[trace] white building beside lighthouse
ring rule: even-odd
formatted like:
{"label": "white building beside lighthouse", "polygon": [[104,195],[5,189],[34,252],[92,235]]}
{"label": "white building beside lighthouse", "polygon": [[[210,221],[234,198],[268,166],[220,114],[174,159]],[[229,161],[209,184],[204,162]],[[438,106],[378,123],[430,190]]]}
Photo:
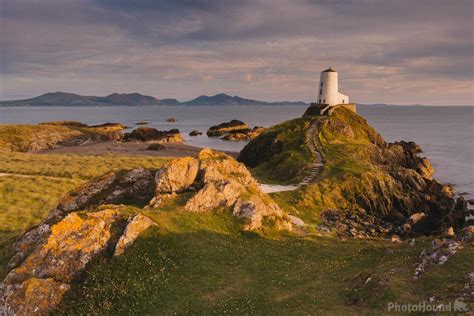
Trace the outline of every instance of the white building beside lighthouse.
{"label": "white building beside lighthouse", "polygon": [[339,104],[345,104],[349,103],[349,97],[339,92],[338,87],[338,73],[331,67],[321,72],[320,79],[319,87],[318,102],[316,103],[332,106]]}
{"label": "white building beside lighthouse", "polygon": [[321,72],[319,85],[318,86],[318,93],[316,102],[311,104],[310,108],[305,112],[305,115],[329,115],[337,108],[343,107],[348,109],[356,113],[356,105],[353,103],[349,103],[349,97],[340,92],[339,93],[338,80],[338,74],[331,66],[329,68]]}

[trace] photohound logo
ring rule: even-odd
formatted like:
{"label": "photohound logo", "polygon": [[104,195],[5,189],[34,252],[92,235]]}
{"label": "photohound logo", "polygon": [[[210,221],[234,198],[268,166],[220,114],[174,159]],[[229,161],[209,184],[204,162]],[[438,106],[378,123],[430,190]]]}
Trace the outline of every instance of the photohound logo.
{"label": "photohound logo", "polygon": [[436,303],[424,301],[416,304],[408,303],[405,304],[396,302],[389,302],[387,305],[387,312],[396,312],[411,313],[413,312],[418,313],[435,312],[442,313],[451,312],[466,313],[471,311],[471,308],[467,304],[461,296],[453,302],[445,303]]}

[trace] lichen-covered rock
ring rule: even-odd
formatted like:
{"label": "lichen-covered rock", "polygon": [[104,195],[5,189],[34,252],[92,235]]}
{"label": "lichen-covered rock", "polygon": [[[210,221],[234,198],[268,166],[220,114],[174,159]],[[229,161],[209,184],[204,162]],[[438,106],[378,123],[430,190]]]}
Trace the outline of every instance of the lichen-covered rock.
{"label": "lichen-covered rock", "polygon": [[132,244],[138,237],[141,234],[149,228],[150,226],[155,225],[153,221],[148,217],[142,214],[139,214],[129,219],[128,223],[123,234],[118,241],[116,245],[114,255],[116,256],[120,255],[124,253],[126,248]]}
{"label": "lichen-covered rock", "polygon": [[178,129],[172,129],[168,131],[160,131],[154,128],[148,127],[141,127],[136,129],[129,133],[127,133],[123,136],[124,141],[156,142],[161,143],[182,143],[184,139]]}
{"label": "lichen-covered rock", "polygon": [[214,181],[222,181],[230,178],[234,178],[244,185],[255,184],[257,183],[246,167],[231,157],[221,152],[213,151],[209,149],[204,149],[199,153],[198,158],[200,161],[199,180],[204,183],[208,183]]}
{"label": "lichen-covered rock", "polygon": [[0,300],[0,315],[48,315],[61,301],[64,295],[70,288],[69,284],[58,282],[51,278],[44,279],[36,278],[30,278],[19,284],[11,284],[0,287],[0,292],[4,293]]}
{"label": "lichen-covered rock", "polygon": [[200,167],[198,180],[200,189],[192,198],[188,200],[185,206],[185,210],[193,212],[206,212],[214,210],[218,208],[231,208],[233,215],[244,220],[244,229],[248,230],[261,228],[264,223],[264,219],[268,219],[272,218],[274,222],[279,229],[291,229],[291,224],[289,219],[286,215],[269,196],[261,192],[252,176],[245,166],[226,154],[208,149],[204,149],[199,154]]}
{"label": "lichen-covered rock", "polygon": [[[72,280],[79,275],[93,258],[106,250],[113,235],[112,226],[125,220],[125,216],[111,209],[92,213],[71,213],[57,223],[51,226],[49,235],[43,237],[43,241],[38,243],[38,245],[20,265],[8,273],[0,288],[0,304],[12,314],[20,314],[24,311],[32,310],[41,314],[45,314],[56,306],[60,301],[65,291],[67,291]],[[23,299],[19,303],[18,298]]]}
{"label": "lichen-covered rock", "polygon": [[194,182],[197,176],[199,168],[199,162],[195,159],[191,157],[185,157],[181,158],[175,159],[166,164],[157,172],[155,177],[156,185],[156,194],[163,194],[181,191],[191,186]]}
{"label": "lichen-covered rock", "polygon": [[245,191],[245,186],[234,180],[230,179],[225,181],[212,181],[205,184],[203,188],[196,193],[185,205],[185,210],[193,212],[206,212],[221,207],[231,207],[236,201],[239,196]]}
{"label": "lichen-covered rock", "polygon": [[252,129],[248,128],[229,131],[226,135],[225,135],[220,139],[227,141],[237,141],[250,140],[255,138],[265,131],[266,129],[262,127],[255,127]]}
{"label": "lichen-covered rock", "polygon": [[[254,194],[247,199],[239,198],[235,203],[233,207],[233,215],[244,220],[244,229],[249,230],[256,229],[260,228],[263,224],[264,217],[265,218],[273,217],[278,219],[283,218],[284,214],[277,204],[273,203],[272,201],[268,201],[265,203],[261,196],[257,194]],[[284,221],[287,229],[291,229],[290,221]]]}
{"label": "lichen-covered rock", "polygon": [[58,205],[56,212],[63,213],[87,209],[91,209],[101,204],[119,204],[124,202],[133,203],[140,205],[146,205],[150,199],[154,196],[155,190],[155,171],[142,168],[137,168],[130,171],[122,172],[110,173],[100,177],[69,193],[62,199]]}

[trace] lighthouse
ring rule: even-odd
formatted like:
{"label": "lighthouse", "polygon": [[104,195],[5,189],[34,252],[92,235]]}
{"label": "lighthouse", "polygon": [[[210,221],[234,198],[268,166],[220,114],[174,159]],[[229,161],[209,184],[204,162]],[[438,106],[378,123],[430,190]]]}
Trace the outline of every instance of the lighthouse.
{"label": "lighthouse", "polygon": [[349,103],[349,97],[339,92],[338,87],[338,73],[331,67],[321,72],[320,78],[318,98],[318,103],[322,105],[327,105],[332,106],[340,104],[345,104]]}
{"label": "lighthouse", "polygon": [[318,86],[318,93],[316,102],[312,103],[311,104],[304,114],[304,116],[325,115],[330,115],[338,108],[345,108],[356,113],[356,104],[352,103],[349,103],[349,97],[339,92],[338,81],[338,73],[330,66],[329,68],[321,72],[320,79]]}

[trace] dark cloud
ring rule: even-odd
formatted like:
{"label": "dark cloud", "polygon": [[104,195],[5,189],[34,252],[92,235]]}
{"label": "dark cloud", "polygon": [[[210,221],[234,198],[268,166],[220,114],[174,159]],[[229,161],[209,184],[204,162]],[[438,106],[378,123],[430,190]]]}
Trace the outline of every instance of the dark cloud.
{"label": "dark cloud", "polygon": [[[321,69],[331,64],[340,69],[343,89],[361,102],[433,103],[440,100],[439,95],[451,90],[458,103],[472,103],[473,50],[473,5],[471,0],[446,1],[442,0],[273,0],[195,1],[135,0],[0,0],[0,71],[1,77],[0,98],[21,97],[50,90],[84,91],[90,94],[102,94],[127,87],[161,97],[189,98],[195,94],[225,91],[263,99],[299,99],[310,100]],[[413,92],[407,82],[412,82],[424,89]],[[377,90],[384,90],[383,96],[377,97]]]}

